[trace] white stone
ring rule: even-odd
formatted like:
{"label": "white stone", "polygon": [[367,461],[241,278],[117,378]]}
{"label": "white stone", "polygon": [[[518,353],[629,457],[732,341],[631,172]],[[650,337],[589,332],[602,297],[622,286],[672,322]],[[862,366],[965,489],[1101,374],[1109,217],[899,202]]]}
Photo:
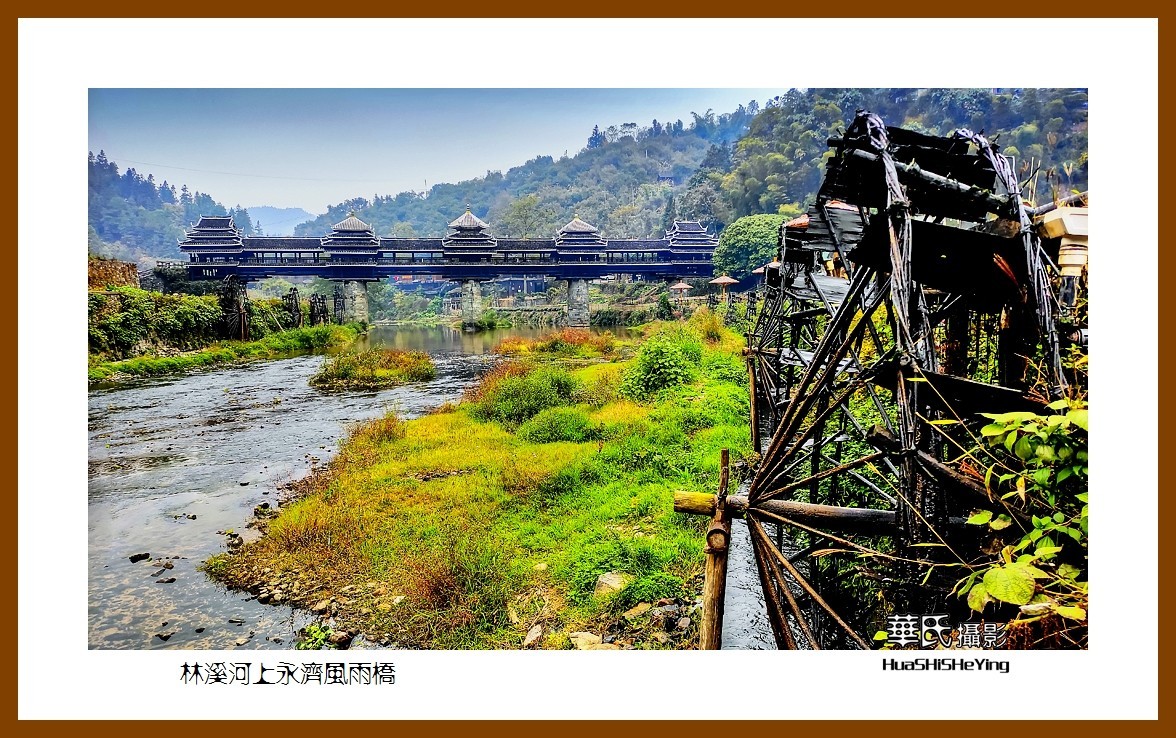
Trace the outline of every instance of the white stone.
{"label": "white stone", "polygon": [[623,572],[608,572],[599,576],[594,589],[594,596],[599,597],[617,593],[623,589],[633,580],[633,576]]}
{"label": "white stone", "polygon": [[569,638],[578,650],[585,650],[592,646],[600,644],[602,640],[601,636],[588,632],[574,632],[569,634]]}

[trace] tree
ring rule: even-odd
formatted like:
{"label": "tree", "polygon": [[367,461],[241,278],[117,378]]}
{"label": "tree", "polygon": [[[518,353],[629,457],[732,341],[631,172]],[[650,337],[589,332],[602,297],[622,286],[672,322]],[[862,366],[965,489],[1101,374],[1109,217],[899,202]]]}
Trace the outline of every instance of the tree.
{"label": "tree", "polygon": [[775,257],[777,250],[780,225],[786,221],[786,216],[762,214],[741,217],[732,223],[723,230],[714,253],[714,267],[716,275],[725,273],[736,279],[746,278],[752,271]]}
{"label": "tree", "polygon": [[253,236],[261,236],[265,235],[260,220],[254,224],[253,229]]}
{"label": "tree", "polygon": [[527,238],[538,233],[539,229],[554,217],[551,210],[541,205],[539,195],[531,194],[517,198],[508,205],[506,213],[502,217],[502,226],[510,235],[521,238]]}
{"label": "tree", "polygon": [[661,227],[663,231],[667,231],[671,229],[676,218],[675,202],[672,190],[668,195],[663,213],[663,217]]}
{"label": "tree", "polygon": [[598,148],[605,143],[605,136],[601,132],[598,125],[594,125],[593,130],[588,140],[587,149],[593,149]]}

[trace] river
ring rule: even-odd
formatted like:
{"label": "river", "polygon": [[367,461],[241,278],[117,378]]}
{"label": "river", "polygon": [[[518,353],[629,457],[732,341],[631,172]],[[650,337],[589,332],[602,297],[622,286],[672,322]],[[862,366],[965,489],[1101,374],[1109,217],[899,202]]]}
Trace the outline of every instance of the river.
{"label": "river", "polygon": [[[409,419],[456,398],[496,360],[491,349],[505,336],[538,337],[550,328],[512,328],[471,334],[448,328],[373,327],[363,343],[429,352],[437,365],[436,379],[377,392],[323,393],[307,383],[325,357],[312,355],[235,365],[212,371],[92,390],[89,395],[89,591],[88,640],[90,648],[111,649],[197,648],[288,649],[311,615],[289,607],[260,604],[245,593],[227,591],[196,568],[209,556],[225,550],[223,531],[234,529],[248,540],[256,534],[244,527],[257,504],[275,501],[278,486],[330,461],[349,425],[394,410]],[[733,648],[772,647],[752,632],[758,586],[753,563],[734,563],[727,623]],[[148,552],[151,558],[132,564],[131,555]],[[738,531],[732,548],[740,549]]]}

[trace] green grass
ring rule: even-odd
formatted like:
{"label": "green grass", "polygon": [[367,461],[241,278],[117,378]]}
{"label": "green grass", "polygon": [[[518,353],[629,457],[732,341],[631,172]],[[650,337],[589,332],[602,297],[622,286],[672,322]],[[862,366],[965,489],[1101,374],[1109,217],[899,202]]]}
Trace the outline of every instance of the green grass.
{"label": "green grass", "polygon": [[[308,494],[283,509],[262,537],[215,567],[217,577],[232,586],[250,589],[279,576],[298,576],[318,589],[297,603],[307,605],[332,595],[349,599],[347,607],[336,618],[345,628],[388,634],[401,645],[432,648],[517,648],[530,625],[542,623],[548,635],[544,647],[567,647],[566,633],[599,627],[599,623],[638,602],[689,594],[700,587],[705,519],[674,513],[671,501],[676,490],[715,492],[722,448],[729,448],[736,459],[750,452],[746,386],[734,382],[727,360],[707,355],[727,353],[740,342],[725,334],[719,342],[701,344],[695,380],[662,390],[642,402],[584,391],[603,380],[615,382],[625,365],[596,365],[572,371],[548,364],[508,363],[486,378],[461,405],[405,422],[390,417],[359,426],[344,442],[339,455],[326,471],[310,480]],[[632,574],[632,583],[616,596],[602,601],[591,594],[598,576],[613,570]]]}
{"label": "green grass", "polygon": [[206,348],[173,356],[146,356],[118,361],[97,363],[89,367],[88,378],[90,382],[116,381],[122,377],[150,377],[182,373],[240,361],[283,357],[307,351],[321,351],[343,347],[353,342],[359,334],[358,325],[326,325],[288,330],[272,334],[260,340],[249,342],[231,341],[215,344]]}
{"label": "green grass", "polygon": [[412,381],[425,381],[435,377],[435,366],[429,355],[423,352],[373,348],[361,351],[340,354],[327,359],[318,372],[310,378],[310,385],[324,389],[375,389],[391,387]]}

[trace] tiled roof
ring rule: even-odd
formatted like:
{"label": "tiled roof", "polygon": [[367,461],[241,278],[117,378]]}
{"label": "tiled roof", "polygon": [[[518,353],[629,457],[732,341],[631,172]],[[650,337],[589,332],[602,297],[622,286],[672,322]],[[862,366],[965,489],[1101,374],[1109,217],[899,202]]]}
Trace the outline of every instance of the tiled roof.
{"label": "tiled roof", "polygon": [[369,232],[373,229],[370,224],[365,223],[359,219],[354,214],[350,214],[346,219],[332,226],[334,231],[345,232]]}
{"label": "tiled roof", "polygon": [[580,219],[577,215],[558,232],[561,234],[591,234],[600,233],[598,228]]}
{"label": "tiled roof", "polygon": [[467,207],[466,212],[461,216],[449,224],[449,228],[461,230],[470,229],[484,229],[488,228],[488,224],[472,214],[471,210]]}

